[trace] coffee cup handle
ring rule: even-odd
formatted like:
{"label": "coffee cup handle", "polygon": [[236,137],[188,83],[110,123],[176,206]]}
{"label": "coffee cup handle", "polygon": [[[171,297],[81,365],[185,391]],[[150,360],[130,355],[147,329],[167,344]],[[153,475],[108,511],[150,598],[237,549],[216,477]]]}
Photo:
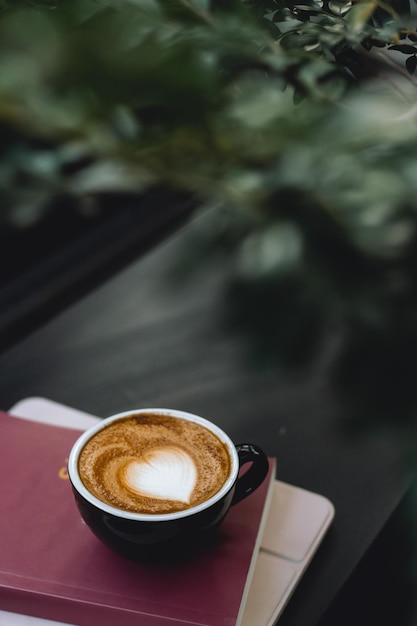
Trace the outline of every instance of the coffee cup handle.
{"label": "coffee cup handle", "polygon": [[264,480],[269,470],[269,464],[268,459],[264,452],[257,446],[253,444],[237,444],[236,448],[238,455],[240,468],[247,463],[252,463],[245,473],[238,477],[235,487],[235,490],[231,504],[233,505],[239,502],[248,496],[258,488]]}

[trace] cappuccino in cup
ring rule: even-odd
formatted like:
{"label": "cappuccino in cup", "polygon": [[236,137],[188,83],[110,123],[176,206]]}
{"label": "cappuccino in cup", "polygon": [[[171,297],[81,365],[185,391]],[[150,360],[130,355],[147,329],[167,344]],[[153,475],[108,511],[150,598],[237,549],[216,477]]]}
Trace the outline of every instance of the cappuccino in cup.
{"label": "cappuccino in cup", "polygon": [[[199,416],[173,409],[138,409],[117,414],[102,421],[81,435],[70,450],[68,472],[75,501],[83,519],[96,536],[106,545],[120,554],[131,559],[149,561],[162,561],[192,557],[210,541],[230,508],[250,495],[263,481],[269,470],[268,458],[259,447],[250,443],[234,444],[228,435],[213,423]],[[239,472],[246,465],[246,471]]]}
{"label": "cappuccino in cup", "polygon": [[198,505],[214,496],[223,486],[230,474],[232,461],[228,447],[215,433],[199,423],[165,414],[141,412],[127,416],[111,423],[91,437],[81,450],[78,461],[78,470],[81,480],[90,493],[106,504],[128,512],[146,514],[165,514],[184,510]]}

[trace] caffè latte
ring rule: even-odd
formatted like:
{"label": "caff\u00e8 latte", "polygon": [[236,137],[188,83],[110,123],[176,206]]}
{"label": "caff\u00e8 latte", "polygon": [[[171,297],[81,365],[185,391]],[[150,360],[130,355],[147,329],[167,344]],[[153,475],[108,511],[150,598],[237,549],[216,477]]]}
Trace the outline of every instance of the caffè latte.
{"label": "caff\u00e8 latte", "polygon": [[213,432],[199,423],[165,414],[140,412],[116,420],[94,434],[82,448],[78,462],[78,472],[85,487],[97,498],[109,505],[129,512],[147,514],[162,514],[185,510],[198,505],[215,495],[222,487],[230,475],[232,462],[227,445]]}

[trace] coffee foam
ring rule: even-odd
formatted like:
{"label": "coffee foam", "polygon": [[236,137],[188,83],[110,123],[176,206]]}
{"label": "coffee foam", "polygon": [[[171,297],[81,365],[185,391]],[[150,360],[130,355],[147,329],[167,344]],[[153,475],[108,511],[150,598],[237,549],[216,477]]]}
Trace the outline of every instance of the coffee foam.
{"label": "coffee foam", "polygon": [[146,454],[142,460],[134,460],[125,467],[124,474],[125,484],[134,491],[143,496],[165,500],[177,500],[189,504],[197,481],[197,471],[192,458],[181,449],[172,447],[173,448],[159,448],[153,449]]}
{"label": "coffee foam", "polygon": [[212,432],[198,423],[181,418],[154,413],[142,413],[119,419],[96,433],[85,445],[81,451],[78,464],[80,478],[90,492],[105,503],[126,511],[150,514],[170,513],[193,507],[210,498],[218,492],[228,478],[231,468],[231,459],[227,446]]}

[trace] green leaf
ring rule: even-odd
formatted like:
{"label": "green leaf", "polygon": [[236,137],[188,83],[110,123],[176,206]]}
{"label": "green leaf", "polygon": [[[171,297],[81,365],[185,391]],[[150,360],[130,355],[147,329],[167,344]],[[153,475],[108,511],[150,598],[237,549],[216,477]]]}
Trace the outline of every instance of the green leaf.
{"label": "green leaf", "polygon": [[406,68],[408,72],[409,72],[411,76],[415,71],[417,66],[417,55],[412,55],[414,56],[409,56],[406,61]]}
{"label": "green leaf", "polygon": [[398,45],[393,45],[389,46],[388,50],[393,50],[401,52],[405,54],[416,54],[417,52],[417,47],[415,46],[410,45],[406,44],[396,44]]}
{"label": "green leaf", "polygon": [[364,28],[367,24],[374,13],[377,10],[378,6],[377,2],[375,0],[365,1],[361,1],[354,5],[347,15],[347,21],[351,29],[354,33],[358,33],[364,30]]}

